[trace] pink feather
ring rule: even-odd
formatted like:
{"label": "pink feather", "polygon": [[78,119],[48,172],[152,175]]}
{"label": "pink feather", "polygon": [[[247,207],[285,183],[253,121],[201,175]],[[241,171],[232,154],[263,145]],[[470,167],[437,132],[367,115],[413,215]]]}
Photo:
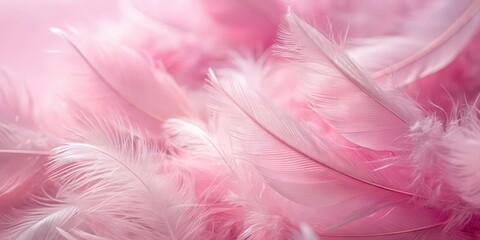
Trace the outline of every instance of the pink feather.
{"label": "pink feather", "polygon": [[55,156],[50,165],[51,177],[62,186],[57,194],[58,198],[76,205],[86,217],[82,218],[79,226],[74,229],[105,238],[127,239],[134,235],[146,239],[188,239],[209,235],[203,230],[206,224],[205,220],[209,213],[201,204],[195,202],[193,187],[193,182],[174,165],[174,169],[166,168],[170,161],[175,161],[155,147],[154,142],[149,142],[147,137],[142,135],[133,128],[126,128],[120,124],[121,120],[111,123],[100,120],[86,122],[87,129],[77,131],[77,136],[72,142],[56,149]]}
{"label": "pink feather", "polygon": [[455,2],[448,1],[435,1],[417,12],[404,22],[398,33],[369,39],[359,40],[360,46],[347,50],[350,55],[372,74],[373,78],[385,85],[403,86],[437,71],[448,65],[462,50],[477,31],[480,25],[480,16],[477,12],[480,8],[480,2],[476,0]]}
{"label": "pink feather", "polygon": [[[410,125],[421,119],[423,114],[416,104],[407,97],[402,95],[401,91],[383,92],[361,68],[338,47],[312,27],[307,24],[290,11],[286,18],[286,24],[280,36],[282,43],[278,48],[282,54],[300,61],[305,70],[310,83],[307,87],[307,94],[311,99],[314,110],[320,114],[333,128],[355,144],[378,150],[390,150],[401,149],[402,144],[399,139],[407,133]],[[380,123],[374,119],[383,119]]]}
{"label": "pink feather", "polygon": [[[405,237],[420,234],[438,234],[432,229],[442,226],[445,222],[437,222],[438,216],[433,212],[409,204],[409,200],[414,194],[382,185],[379,179],[387,178],[380,173],[370,172],[368,166],[352,159],[342,158],[335,146],[326,143],[313,138],[279,109],[234,81],[227,79],[219,83],[212,75],[215,96],[219,103],[215,109],[224,114],[227,125],[224,131],[232,134],[232,154],[240,160],[253,165],[256,169],[255,174],[260,176],[267,184],[280,193],[293,201],[309,206],[314,209],[322,209],[323,214],[328,215],[328,219],[336,219],[337,223],[333,225],[327,224],[320,235],[330,236],[343,235],[338,232],[329,228],[342,229],[346,237],[356,235],[348,235],[348,228],[352,228],[358,231],[365,231],[363,236],[386,236],[399,234]],[[369,229],[360,230],[360,223],[381,217],[386,225],[381,225],[377,230]],[[424,218],[397,226],[394,222],[418,211],[423,211]],[[353,165],[357,172],[349,172]],[[324,198],[327,193],[331,193],[329,198]],[[388,212],[388,219],[383,215]],[[328,210],[335,209],[335,213]]]}
{"label": "pink feather", "polygon": [[126,0],[79,4],[47,0],[41,4],[7,0],[0,3],[0,19],[3,24],[0,47],[0,239],[104,240],[109,239],[294,239],[298,240],[337,239],[478,239],[480,235],[480,151],[480,114],[478,108],[478,47],[479,1],[417,0],[394,1],[366,0],[359,2],[344,0],[265,1],[201,0]]}
{"label": "pink feather", "polygon": [[[122,110],[139,121],[145,121],[145,124],[159,124],[169,117],[182,116],[193,116],[195,115],[182,91],[168,73],[161,69],[156,69],[154,65],[138,53],[131,49],[118,45],[107,45],[88,37],[73,32],[70,34],[57,29],[52,29],[53,32],[65,39],[78,54],[78,58],[85,62],[87,66],[92,71],[91,76],[87,76],[87,79],[78,80],[92,84],[88,89],[96,89],[99,95],[93,96],[87,96],[86,100],[98,98],[98,99],[107,98],[103,106],[99,100],[96,104],[85,104],[83,99],[75,99],[80,104],[85,106],[100,104],[94,112],[103,111],[103,107],[117,108]],[[93,95],[89,90],[84,90],[83,95]],[[141,89],[142,95],[138,95],[133,89]]]}

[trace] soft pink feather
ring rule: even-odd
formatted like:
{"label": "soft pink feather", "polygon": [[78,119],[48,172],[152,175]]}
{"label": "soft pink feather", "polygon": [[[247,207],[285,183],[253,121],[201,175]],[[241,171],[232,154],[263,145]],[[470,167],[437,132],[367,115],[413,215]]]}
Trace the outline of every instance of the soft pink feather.
{"label": "soft pink feather", "polygon": [[[152,62],[135,51],[126,47],[114,44],[106,44],[89,37],[74,32],[68,33],[58,29],[51,30],[66,40],[77,53],[79,58],[86,63],[87,67],[91,69],[91,75],[77,81],[84,81],[83,86],[91,84],[90,89],[97,87],[98,96],[88,96],[94,99],[106,98],[104,102],[90,103],[85,106],[93,106],[96,111],[104,111],[104,107],[121,109],[133,118],[151,124],[163,122],[167,118],[178,116],[195,116],[194,112],[190,107],[187,99],[170,75],[162,69],[154,66]],[[80,106],[85,105],[83,101],[87,97],[75,99]],[[93,95],[84,89],[83,95]]]}
{"label": "soft pink feather", "polygon": [[408,133],[410,125],[421,119],[423,114],[416,104],[400,91],[383,92],[373,81],[339,46],[333,43],[315,29],[296,16],[293,12],[288,12],[286,22],[280,35],[282,44],[278,47],[280,53],[297,60],[304,67],[309,83],[306,87],[307,94],[310,98],[314,109],[336,130],[355,144],[377,150],[397,150],[405,147],[401,142],[401,137]]}
{"label": "soft pink feather", "polygon": [[[353,232],[364,232],[365,237],[374,235],[387,236],[395,232],[406,237],[419,234],[437,234],[431,228],[442,226],[444,222],[437,222],[437,217],[434,212],[408,204],[408,201],[414,194],[384,186],[375,181],[381,178],[381,174],[369,172],[367,166],[357,161],[352,162],[339,156],[334,146],[312,137],[280,109],[240,84],[230,79],[225,79],[220,82],[212,75],[213,93],[218,101],[215,110],[221,112],[226,119],[225,131],[232,135],[232,152],[238,161],[242,161],[255,166],[256,174],[274,189],[286,197],[304,205],[320,209],[333,223],[328,224],[324,223],[323,234],[334,236],[343,232],[346,236],[357,235]],[[376,229],[361,229],[362,222],[367,222],[383,217],[383,224]],[[404,217],[421,212],[423,217],[407,223],[400,222]],[[348,172],[353,167],[357,172]],[[388,212],[388,219],[384,214]],[[348,231],[350,225],[353,229]],[[358,228],[353,226],[360,224]]]}
{"label": "soft pink feather", "polygon": [[398,33],[358,41],[359,46],[349,49],[348,53],[358,62],[371,73],[372,77],[387,87],[398,86],[403,86],[437,71],[448,65],[462,50],[479,28],[480,24],[480,16],[477,12],[480,8],[480,1],[476,0],[455,2],[442,0],[433,2],[414,13],[410,18],[405,20]]}
{"label": "soft pink feather", "polygon": [[76,130],[76,135],[71,142],[55,149],[55,155],[49,167],[51,178],[59,183],[61,187],[57,196],[62,201],[74,204],[86,215],[80,221],[79,230],[104,238],[129,239],[133,236],[144,239],[189,239],[208,236],[205,219],[210,212],[200,203],[196,203],[192,181],[189,175],[182,171],[178,164],[168,168],[170,161],[176,161],[157,149],[154,141],[133,128],[123,125],[121,120],[108,121],[100,119],[85,121],[86,128]]}

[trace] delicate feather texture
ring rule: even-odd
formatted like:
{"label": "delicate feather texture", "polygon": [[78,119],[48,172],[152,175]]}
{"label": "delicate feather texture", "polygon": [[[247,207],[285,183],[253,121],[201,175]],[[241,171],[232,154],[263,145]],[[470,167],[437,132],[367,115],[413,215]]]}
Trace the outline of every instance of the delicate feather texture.
{"label": "delicate feather texture", "polygon": [[[35,240],[50,239],[54,240],[59,239],[63,239],[62,236],[57,229],[59,227],[65,227],[73,217],[79,213],[79,209],[73,205],[55,204],[57,205],[44,206],[40,207],[36,206],[30,209],[15,211],[10,218],[6,217],[2,219],[1,229],[8,229],[0,234],[1,237],[5,239],[11,239],[28,240],[33,239]],[[16,216],[22,216],[17,221],[15,218]]]}
{"label": "delicate feather texture", "polygon": [[[329,88],[322,85],[319,89],[323,92],[314,91],[309,94],[313,101],[314,106],[327,120],[334,128],[357,145],[373,148],[369,139],[376,140],[375,144],[382,144],[382,149],[373,144],[375,150],[400,150],[391,147],[391,143],[385,147],[385,140],[390,138],[392,143],[397,141],[397,145],[403,146],[403,151],[413,151],[412,155],[414,174],[413,183],[421,186],[415,193],[424,196],[430,196],[428,202],[450,211],[451,217],[446,225],[463,225],[470,220],[472,211],[459,202],[454,190],[442,187],[442,177],[435,177],[445,171],[447,167],[440,164],[438,158],[444,148],[438,144],[444,144],[444,140],[438,140],[444,133],[440,122],[434,117],[425,118],[423,113],[413,101],[404,96],[395,97],[399,94],[392,91],[386,92],[379,90],[359,68],[330,41],[293,15],[287,16],[289,23],[291,34],[295,36],[300,34],[299,40],[289,42],[306,42],[298,47],[306,55],[315,60],[314,56],[308,55],[308,51],[315,47],[334,67],[333,71],[339,71],[346,79],[338,79],[336,84]],[[372,102],[376,105],[370,105],[371,113],[369,118],[364,117],[365,111],[358,112],[360,115],[354,115],[356,110],[342,111],[336,116],[327,111],[338,111],[337,107],[352,107],[367,101]],[[353,138],[341,131],[349,130],[349,127],[358,122],[372,124],[372,120],[380,116],[387,116],[381,118],[386,127],[380,125],[376,122],[372,125],[359,125],[358,130],[362,138]],[[343,97],[348,99],[354,96],[356,90],[368,100],[360,103],[358,101],[336,100]],[[335,99],[330,93],[338,89],[346,88],[343,82],[347,82],[347,91],[339,92]],[[349,120],[348,125],[339,127],[337,118]],[[419,132],[410,143],[408,137],[409,131]],[[401,120],[401,131],[394,131],[398,120]],[[327,74],[322,80],[332,79],[327,66]],[[442,201],[450,202],[451,206],[443,206]],[[317,65],[316,69],[325,69],[324,65]],[[387,134],[375,134],[379,129]],[[315,89],[315,81],[308,87]],[[325,106],[329,106],[332,109],[324,110]],[[406,109],[417,113],[411,114]],[[403,116],[411,116],[409,120]],[[316,75],[320,80],[323,76]],[[306,63],[307,67],[312,60]],[[395,100],[390,102],[389,97]],[[446,150],[455,152],[459,150]],[[381,113],[386,109],[386,113]]]}
{"label": "delicate feather texture", "polygon": [[[106,238],[129,239],[132,235],[146,239],[190,239],[202,236],[203,220],[208,212],[199,212],[201,205],[197,205],[193,199],[190,180],[178,173],[168,171],[160,175],[170,159],[165,154],[157,150],[132,128],[115,127],[119,122],[111,125],[102,120],[89,123],[91,128],[78,133],[76,141],[56,149],[56,154],[49,169],[58,170],[51,176],[62,184],[60,191],[60,196],[71,197],[77,195],[86,206],[82,206],[90,217],[86,218],[84,223],[93,234]],[[123,230],[120,232],[116,231],[117,227]]]}
{"label": "delicate feather texture", "polygon": [[406,20],[399,32],[394,35],[362,40],[363,45],[349,50],[349,54],[371,73],[373,78],[385,85],[403,86],[412,82],[416,79],[429,75],[448,65],[465,46],[477,31],[480,25],[480,15],[478,11],[480,7],[480,2],[476,0],[468,1],[454,2],[448,1],[435,1],[418,12],[413,14],[410,19]]}
{"label": "delicate feather texture", "polygon": [[[306,70],[311,83],[307,88],[307,93],[315,110],[336,130],[352,142],[364,147],[380,150],[392,150],[401,148],[400,138],[408,132],[409,126],[422,118],[422,112],[414,103],[399,91],[385,92],[373,83],[369,76],[338,47],[312,27],[307,24],[290,11],[287,15],[285,27],[279,36],[283,44],[278,47],[281,54],[299,60]],[[376,123],[375,119],[383,119]]]}
{"label": "delicate feather texture", "polygon": [[480,238],[480,157],[479,67],[478,0],[453,1],[441,0],[362,0],[243,1],[225,0],[125,0],[83,4],[45,0],[41,5],[24,1],[0,0],[0,23],[2,30],[0,47],[0,239],[130,240],[135,239],[236,239],[240,240],[289,239],[352,239],[471,240]]}
{"label": "delicate feather texture", "polygon": [[434,201],[440,198],[447,199],[452,202],[449,206],[445,206],[446,209],[451,208],[456,212],[450,221],[450,224],[464,224],[470,221],[475,212],[478,207],[478,178],[477,176],[478,162],[471,151],[475,152],[479,137],[478,116],[478,110],[470,106],[465,106],[462,111],[456,110],[446,125],[442,126],[438,119],[430,118],[414,126],[413,125],[411,138],[416,143],[416,147],[412,151],[411,158],[416,167],[415,174],[416,178],[415,181],[421,183],[421,189],[429,190],[430,199]]}
{"label": "delicate feather texture", "polygon": [[[471,156],[477,156],[478,147],[480,143],[480,135],[479,114],[478,110],[472,107],[468,107],[464,111],[459,113],[450,123],[446,131],[444,146],[450,150],[444,160],[449,168],[445,176],[447,183],[453,187],[460,197],[475,208],[480,208],[480,177],[477,169],[480,169],[480,161],[476,158]],[[461,144],[459,147],[457,144]]]}
{"label": "delicate feather texture", "polygon": [[[192,146],[196,147],[203,146],[203,151],[208,150],[208,153],[204,152],[213,159],[219,160],[228,165],[228,171],[231,175],[222,185],[228,184],[230,191],[224,192],[215,201],[213,211],[220,211],[212,216],[228,229],[216,231],[214,239],[227,239],[231,238],[240,239],[263,239],[267,238],[284,239],[292,232],[292,228],[289,223],[292,219],[288,217],[288,213],[292,211],[291,206],[286,206],[284,198],[263,183],[250,172],[250,167],[241,162],[236,161],[231,154],[230,148],[228,139],[223,139],[221,134],[216,135],[224,140],[222,144],[215,139],[205,130],[191,123],[179,120],[170,120],[166,128],[166,132],[170,132],[175,125],[175,134],[171,135],[173,141],[177,142],[186,139],[191,143],[187,149]],[[202,153],[201,150],[189,151],[196,154]],[[218,168],[218,165],[209,168]],[[221,172],[220,168],[217,171]]]}
{"label": "delicate feather texture", "polygon": [[[363,165],[353,159],[349,160],[338,155],[334,146],[328,144],[312,138],[298,125],[280,110],[233,80],[225,80],[220,83],[213,77],[214,93],[219,103],[215,109],[227,118],[225,131],[232,135],[232,151],[238,160],[244,161],[254,166],[258,175],[278,192],[292,200],[309,206],[321,209],[323,214],[328,215],[330,219],[337,219],[338,225],[330,226],[326,224],[324,231],[328,231],[332,236],[339,233],[333,230],[349,224],[358,231],[363,231],[354,227],[357,223],[382,217],[385,224],[375,230],[368,230],[364,233],[365,237],[377,235],[387,236],[394,232],[398,232],[405,237],[420,234],[437,234],[430,229],[441,226],[443,222],[437,222],[438,216],[426,209],[422,210],[408,203],[409,198],[414,194],[380,185],[377,179],[383,179],[381,174],[368,171],[368,165]],[[419,211],[424,211],[425,218],[398,225],[394,221]],[[335,195],[325,199],[325,194],[330,191],[335,188]],[[350,168],[355,168],[357,172],[349,172]],[[328,211],[334,207],[335,212]],[[382,215],[388,212],[388,217]]]}

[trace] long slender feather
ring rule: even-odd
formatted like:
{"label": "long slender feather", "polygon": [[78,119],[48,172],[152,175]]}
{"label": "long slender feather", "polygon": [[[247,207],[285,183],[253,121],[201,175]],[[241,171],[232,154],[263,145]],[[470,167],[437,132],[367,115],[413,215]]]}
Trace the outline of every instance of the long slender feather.
{"label": "long slender feather", "polygon": [[306,91],[314,108],[333,128],[355,144],[377,150],[395,150],[402,149],[405,145],[400,141],[402,136],[408,133],[410,125],[421,119],[423,114],[416,104],[400,92],[383,92],[362,69],[338,46],[333,43],[315,29],[303,21],[289,10],[286,19],[286,23],[280,35],[281,45],[277,48],[281,54],[291,58],[298,59],[306,69],[310,82]]}

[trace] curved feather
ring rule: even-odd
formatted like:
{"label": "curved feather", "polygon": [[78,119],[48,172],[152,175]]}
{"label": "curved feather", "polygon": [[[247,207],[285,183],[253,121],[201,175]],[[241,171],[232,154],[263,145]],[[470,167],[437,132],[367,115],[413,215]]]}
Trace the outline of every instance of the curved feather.
{"label": "curved feather", "polygon": [[[356,229],[360,231],[369,231],[366,235],[384,234],[388,235],[390,231],[404,231],[409,234],[417,228],[429,229],[443,224],[436,221],[438,217],[434,211],[415,206],[408,203],[412,196],[411,193],[379,184],[381,175],[370,171],[361,161],[343,158],[337,147],[321,138],[314,138],[279,108],[243,86],[234,79],[223,79],[220,83],[211,72],[212,88],[211,92],[217,101],[213,108],[225,119],[222,129],[231,135],[233,157],[238,160],[253,165],[255,169],[255,175],[259,176],[270,186],[284,196],[300,204],[320,209],[330,223],[330,229],[324,228],[323,233],[329,232],[335,235],[341,233],[340,227],[346,227],[358,221],[371,222],[388,214],[388,219],[383,219],[383,224],[374,230]],[[424,216],[404,224],[404,218],[412,214]]]}
{"label": "curved feather", "polygon": [[403,86],[412,82],[419,78],[424,77],[441,69],[454,60],[456,56],[460,53],[471,38],[479,30],[480,22],[480,15],[478,11],[480,7],[480,1],[476,0],[468,1],[460,1],[438,0],[413,15],[405,22],[397,35],[358,40],[360,45],[347,51],[350,56],[357,61],[372,74],[372,78],[380,82],[385,86]]}
{"label": "curved feather", "polygon": [[289,10],[286,19],[286,23],[280,34],[281,45],[277,48],[282,55],[298,60],[307,71],[309,82],[306,90],[315,111],[319,113],[335,130],[357,145],[377,150],[398,150],[405,147],[400,138],[408,132],[410,125],[423,118],[423,114],[416,104],[400,91],[383,92],[362,69],[340,48],[315,29],[303,21]]}
{"label": "curved feather", "polygon": [[52,27],[51,31],[58,35],[67,41],[85,62],[97,78],[95,87],[99,88],[104,90],[99,95],[105,95],[109,97],[107,106],[119,106],[128,113],[130,117],[134,117],[143,116],[148,119],[161,122],[170,117],[195,116],[183,92],[168,73],[164,71],[160,71],[155,69],[152,62],[145,58],[135,51],[126,47],[112,43],[103,43],[92,38],[73,33],[68,33]]}

